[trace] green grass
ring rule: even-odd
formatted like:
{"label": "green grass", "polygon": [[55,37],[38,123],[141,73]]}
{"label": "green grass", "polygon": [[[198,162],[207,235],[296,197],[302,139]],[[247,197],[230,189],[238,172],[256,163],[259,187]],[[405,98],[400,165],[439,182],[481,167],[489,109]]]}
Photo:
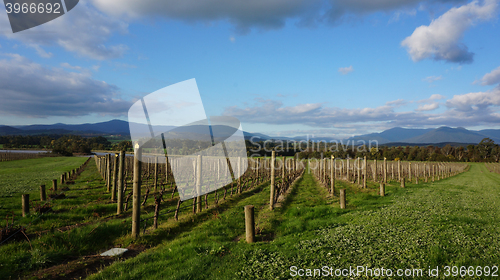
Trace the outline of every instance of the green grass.
{"label": "green grass", "polygon": [[4,217],[12,212],[19,216],[21,212],[21,194],[30,193],[30,200],[39,200],[40,196],[39,191],[39,186],[45,183],[48,194],[48,189],[52,187],[52,179],[59,179],[61,174],[68,172],[78,167],[86,161],[87,157],[49,157],[43,158],[0,162],[0,217]]}
{"label": "green grass", "polygon": [[[326,266],[341,268],[360,265],[375,268],[422,268],[425,275],[414,279],[427,279],[427,267],[440,267],[439,279],[444,279],[443,266],[491,266],[500,264],[500,175],[488,172],[483,164],[472,164],[470,171],[438,182],[417,185],[407,184],[407,189],[401,189],[398,184],[386,186],[386,197],[379,197],[376,192],[378,185],[370,184],[368,190],[360,190],[349,184],[338,182],[337,188],[347,187],[348,207],[344,210],[339,209],[336,197],[329,197],[326,189],[319,187],[310,174],[305,174],[295,187],[282,207],[270,212],[267,205],[269,188],[265,187],[262,191],[244,199],[228,210],[171,240],[166,240],[163,244],[132,259],[118,262],[94,275],[88,279],[290,279],[290,265],[302,268],[319,268]],[[255,204],[257,226],[260,233],[257,237],[258,242],[249,245],[244,242],[243,205]]]}

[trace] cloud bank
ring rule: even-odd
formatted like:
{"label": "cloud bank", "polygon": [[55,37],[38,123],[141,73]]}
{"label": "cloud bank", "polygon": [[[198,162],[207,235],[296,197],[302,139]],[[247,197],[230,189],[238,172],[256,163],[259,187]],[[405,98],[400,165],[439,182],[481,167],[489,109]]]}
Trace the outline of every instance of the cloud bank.
{"label": "cloud bank", "polygon": [[[121,116],[125,115],[132,103],[119,98],[118,87],[91,78],[88,72],[69,72],[61,68],[48,68],[33,62],[17,54],[6,54],[0,61],[0,98],[0,114],[27,118],[34,117],[40,118],[52,116],[83,116],[95,113],[102,115]],[[65,68],[73,67],[68,64],[63,64]]]}

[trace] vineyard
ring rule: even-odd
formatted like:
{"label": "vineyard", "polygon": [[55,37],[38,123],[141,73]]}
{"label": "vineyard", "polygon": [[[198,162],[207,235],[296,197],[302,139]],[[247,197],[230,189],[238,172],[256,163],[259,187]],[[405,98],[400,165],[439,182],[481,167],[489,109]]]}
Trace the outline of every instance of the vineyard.
{"label": "vineyard", "polygon": [[56,156],[48,153],[28,153],[4,152],[0,152],[0,162],[7,161],[17,160],[28,159],[34,159],[38,158]]}
{"label": "vineyard", "polygon": [[[337,246],[331,247],[331,240],[322,239],[323,233],[339,230],[362,231],[367,236],[372,236],[363,225],[365,216],[380,211],[391,211],[392,207],[405,207],[404,212],[409,210],[403,204],[413,200],[418,193],[443,192],[462,184],[472,176],[486,176],[482,169],[492,171],[488,178],[498,186],[498,164],[478,164],[427,162],[379,161],[362,159],[339,159],[331,158],[300,160],[296,157],[279,157],[274,152],[270,158],[251,158],[245,162],[240,158],[178,157],[147,156],[140,161],[123,153],[89,158],[50,179],[51,184],[33,186],[29,196],[13,192],[2,200],[2,212],[6,219],[2,226],[0,273],[11,278],[32,276],[47,279],[73,279],[90,275],[108,266],[103,272],[89,277],[93,279],[132,279],[141,276],[155,278],[185,279],[196,275],[198,266],[207,267],[207,276],[198,276],[207,279],[248,279],[257,274],[262,279],[276,278],[287,279],[290,265],[304,262],[317,264],[327,251],[344,250],[340,240]],[[245,217],[243,207],[253,204],[255,212],[255,245],[245,243]],[[128,248],[127,252],[117,259],[129,260],[111,265],[117,258],[98,255],[113,247]],[[182,169],[185,180],[175,180],[177,166],[190,166]],[[359,240],[356,246],[376,246],[376,236],[369,243]],[[481,185],[473,190],[483,195],[491,186]],[[387,259],[394,265],[403,263],[398,250],[395,260]],[[155,269],[151,270],[145,259],[153,256]],[[442,259],[453,260],[452,255],[444,255],[433,261],[438,263]],[[426,207],[437,209],[447,202]],[[54,160],[59,158],[29,159],[32,160]],[[310,246],[316,241],[319,251]],[[155,247],[153,253],[148,253],[150,247]],[[350,259],[340,258],[342,264]],[[412,238],[398,242],[412,242]],[[285,246],[283,251],[274,246]],[[469,198],[460,198],[463,204]],[[222,167],[231,165],[228,171]]]}

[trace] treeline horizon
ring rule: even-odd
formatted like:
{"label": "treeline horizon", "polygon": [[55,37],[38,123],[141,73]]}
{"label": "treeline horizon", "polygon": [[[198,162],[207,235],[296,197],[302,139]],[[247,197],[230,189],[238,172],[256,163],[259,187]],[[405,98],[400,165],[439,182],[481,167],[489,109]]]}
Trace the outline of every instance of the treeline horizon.
{"label": "treeline horizon", "polygon": [[[370,160],[378,159],[416,161],[446,161],[469,162],[500,162],[500,146],[489,138],[484,138],[480,143],[457,147],[448,144],[443,147],[439,147],[435,145],[419,146],[386,146],[382,145],[373,147],[362,145],[358,146],[324,142],[299,142],[293,141],[271,140],[257,142],[245,140],[248,157],[263,156],[270,156],[273,150],[280,156],[293,156],[298,153],[299,159],[319,158],[324,157],[330,158],[332,155],[338,159],[365,157]],[[133,152],[131,140],[125,140],[113,143],[103,136],[91,137],[84,137],[76,135],[64,135],[12,136],[0,136],[0,144],[7,149],[45,149],[61,155],[70,156],[74,154],[90,154],[94,150],[126,151]],[[173,150],[180,155],[187,155],[197,151],[205,145],[199,141],[189,140],[168,141],[175,146]]]}

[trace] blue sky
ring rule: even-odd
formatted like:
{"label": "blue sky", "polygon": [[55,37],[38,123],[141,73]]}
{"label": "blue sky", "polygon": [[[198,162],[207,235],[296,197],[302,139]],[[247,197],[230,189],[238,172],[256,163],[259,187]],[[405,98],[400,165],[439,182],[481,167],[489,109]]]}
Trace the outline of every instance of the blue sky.
{"label": "blue sky", "polygon": [[395,0],[372,1],[307,0],[204,1],[205,6],[194,0],[179,1],[83,0],[69,13],[46,24],[13,34],[4,7],[0,11],[0,123],[7,125],[98,122],[114,119],[127,119],[127,111],[135,100],[161,88],[192,78],[196,79],[208,115],[231,115],[239,118],[245,131],[288,136],[311,134],[342,137],[381,131],[395,126],[421,128],[443,126],[461,126],[471,129],[500,128],[500,53],[499,0],[470,1],[450,0],[435,1]]}

